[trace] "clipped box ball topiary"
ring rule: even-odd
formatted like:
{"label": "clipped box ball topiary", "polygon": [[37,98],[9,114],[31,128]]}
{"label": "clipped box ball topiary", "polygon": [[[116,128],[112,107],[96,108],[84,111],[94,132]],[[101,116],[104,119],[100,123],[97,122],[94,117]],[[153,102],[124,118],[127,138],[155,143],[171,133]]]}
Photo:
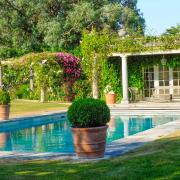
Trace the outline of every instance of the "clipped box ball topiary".
{"label": "clipped box ball topiary", "polygon": [[0,89],[0,105],[8,105],[10,102],[10,97],[9,93],[5,90],[4,89]]}
{"label": "clipped box ball topiary", "polygon": [[82,158],[92,159],[93,158],[101,158],[104,156],[106,141],[106,134],[108,126],[106,125],[108,121],[109,123],[110,117],[110,111],[108,107],[104,101],[88,98],[90,99],[81,99],[76,101],[69,107],[68,112],[68,118],[71,123],[72,127],[71,129],[73,137],[73,141],[77,157]]}
{"label": "clipped box ball topiary", "polygon": [[72,126],[72,127],[87,128],[92,127],[96,127],[105,126],[108,121],[109,123],[110,117],[110,111],[108,107],[105,102],[100,100],[89,98],[87,99],[80,99],[74,102],[73,103],[69,108],[68,111],[68,118]]}

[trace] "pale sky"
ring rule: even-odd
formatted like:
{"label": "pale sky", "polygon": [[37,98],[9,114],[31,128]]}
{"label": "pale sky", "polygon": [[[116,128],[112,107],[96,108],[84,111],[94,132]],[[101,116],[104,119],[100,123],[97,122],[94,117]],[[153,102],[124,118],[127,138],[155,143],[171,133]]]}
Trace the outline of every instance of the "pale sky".
{"label": "pale sky", "polygon": [[137,5],[143,14],[144,17],[146,21],[147,30],[146,28],[146,34],[156,35],[160,35],[161,33],[165,32],[166,29],[172,26],[174,26],[178,24],[179,23],[180,25],[180,0],[138,0],[138,4]]}

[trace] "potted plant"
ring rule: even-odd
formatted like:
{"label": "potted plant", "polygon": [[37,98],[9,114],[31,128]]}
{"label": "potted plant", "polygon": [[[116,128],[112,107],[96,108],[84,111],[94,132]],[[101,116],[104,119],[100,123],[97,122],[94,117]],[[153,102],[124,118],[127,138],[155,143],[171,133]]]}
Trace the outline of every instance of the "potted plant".
{"label": "potted plant", "polygon": [[105,102],[100,100],[89,98],[87,99],[80,99],[76,101],[74,101],[70,107],[69,107],[67,115],[72,127],[71,130],[72,131],[73,139],[75,150],[77,157],[82,158],[86,158],[90,159],[95,158],[101,158],[104,156],[106,141],[106,132],[108,127],[106,124],[109,122],[110,118],[110,111],[108,107]]}
{"label": "potted plant", "polygon": [[112,87],[113,86],[107,85],[104,90],[106,101],[107,104],[115,104],[116,100],[116,95]]}
{"label": "potted plant", "polygon": [[9,115],[10,107],[9,102],[10,104],[10,96],[8,92],[4,89],[0,88],[0,120],[5,120],[9,119]]}

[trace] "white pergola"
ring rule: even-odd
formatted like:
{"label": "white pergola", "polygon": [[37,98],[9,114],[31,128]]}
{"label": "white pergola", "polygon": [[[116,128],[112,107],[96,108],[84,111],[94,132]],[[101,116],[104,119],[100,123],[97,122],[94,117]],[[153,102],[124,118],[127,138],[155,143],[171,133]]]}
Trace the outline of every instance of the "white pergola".
{"label": "white pergola", "polygon": [[122,65],[122,82],[123,94],[123,98],[121,102],[123,104],[129,104],[128,89],[128,70],[127,61],[129,56],[146,56],[151,55],[149,56],[156,55],[165,55],[180,54],[180,49],[176,50],[172,50],[160,51],[150,51],[146,52],[130,53],[112,53],[112,56],[115,57],[121,57]]}

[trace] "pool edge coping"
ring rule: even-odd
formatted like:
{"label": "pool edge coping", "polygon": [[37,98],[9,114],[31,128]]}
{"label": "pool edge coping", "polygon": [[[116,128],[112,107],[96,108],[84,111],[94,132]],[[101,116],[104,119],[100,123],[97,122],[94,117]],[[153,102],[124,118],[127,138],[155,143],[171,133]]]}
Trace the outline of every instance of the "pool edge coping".
{"label": "pool edge coping", "polygon": [[61,110],[63,111],[57,111],[49,112],[41,114],[32,115],[24,116],[14,117],[7,120],[2,120],[1,119],[0,124],[3,123],[7,123],[17,121],[23,121],[25,119],[35,118],[39,118],[47,116],[55,115],[67,113],[67,111],[65,110]]}

